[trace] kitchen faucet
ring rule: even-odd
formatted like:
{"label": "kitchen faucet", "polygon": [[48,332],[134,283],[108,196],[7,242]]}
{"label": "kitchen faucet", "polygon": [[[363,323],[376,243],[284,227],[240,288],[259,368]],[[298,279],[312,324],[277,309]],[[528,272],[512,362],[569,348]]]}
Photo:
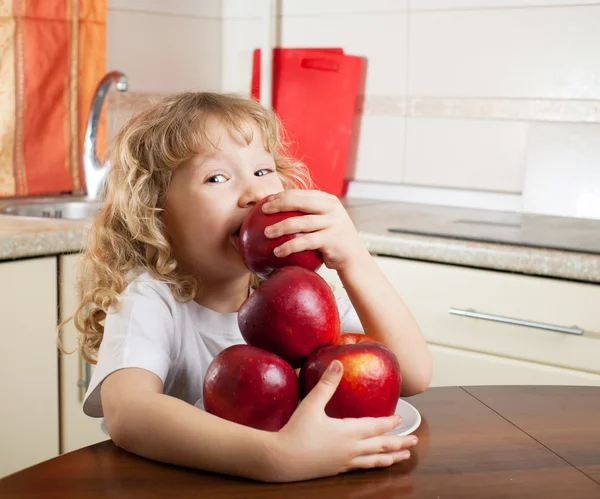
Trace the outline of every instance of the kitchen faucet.
{"label": "kitchen faucet", "polygon": [[103,103],[108,90],[113,82],[115,82],[117,91],[127,91],[128,87],[127,77],[122,73],[118,71],[113,71],[106,74],[100,81],[94,94],[85,133],[83,160],[85,182],[88,200],[93,200],[97,199],[103,186],[106,175],[110,166],[108,161],[101,163],[96,154],[96,145],[98,124]]}

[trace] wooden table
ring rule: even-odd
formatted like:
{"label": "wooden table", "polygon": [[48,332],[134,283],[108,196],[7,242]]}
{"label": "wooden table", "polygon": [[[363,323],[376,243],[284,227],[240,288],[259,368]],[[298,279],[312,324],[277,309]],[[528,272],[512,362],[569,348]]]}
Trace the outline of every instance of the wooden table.
{"label": "wooden table", "polygon": [[401,497],[442,499],[453,498],[512,498],[567,499],[600,498],[600,387],[501,386],[497,387],[465,387],[431,388],[424,393],[408,399],[422,413],[423,423],[416,433],[421,438],[411,460],[389,468],[347,473],[334,477],[290,484],[265,484],[243,479],[184,469],[149,461],[120,450],[108,441],[55,458],[0,480],[0,497],[7,498],[168,498],[200,497],[207,498],[292,498],[318,497],[355,499]]}

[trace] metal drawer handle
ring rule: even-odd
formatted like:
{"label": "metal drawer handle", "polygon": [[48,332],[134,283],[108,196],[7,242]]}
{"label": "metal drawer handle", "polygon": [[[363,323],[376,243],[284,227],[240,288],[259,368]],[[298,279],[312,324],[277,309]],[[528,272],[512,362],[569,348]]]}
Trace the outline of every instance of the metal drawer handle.
{"label": "metal drawer handle", "polygon": [[578,335],[583,335],[584,331],[576,326],[570,327],[566,327],[519,319],[477,312],[471,309],[464,310],[450,307],[448,311],[451,314],[474,318],[506,323],[529,327],[554,331],[564,333]]}

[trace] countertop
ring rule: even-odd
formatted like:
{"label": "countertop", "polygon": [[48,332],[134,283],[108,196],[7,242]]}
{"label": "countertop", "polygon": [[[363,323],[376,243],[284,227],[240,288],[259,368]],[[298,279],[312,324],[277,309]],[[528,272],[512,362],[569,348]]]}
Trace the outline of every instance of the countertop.
{"label": "countertop", "polygon": [[[362,199],[343,199],[344,204],[369,250],[375,254],[536,275],[600,283],[600,220],[573,219],[535,215],[510,214],[490,211]],[[80,251],[85,245],[89,222],[58,219],[41,219],[4,215],[0,215],[0,260],[75,252]],[[0,206],[8,204],[11,200],[2,200]],[[391,233],[390,229],[402,231]]]}
{"label": "countertop", "polygon": [[[600,220],[581,219],[535,215],[524,215],[483,210],[404,203],[353,199],[345,201],[346,208],[369,250],[376,254],[527,274],[592,282],[600,282]],[[470,220],[476,224],[456,223]],[[399,229],[404,232],[391,232],[390,229]]]}
{"label": "countertop", "polygon": [[418,409],[423,420],[415,432],[420,441],[411,451],[411,459],[386,468],[351,472],[328,478],[285,484],[270,484],[167,465],[141,458],[116,447],[110,440],[63,455],[14,474],[0,480],[0,495],[4,498],[70,497],[87,498],[125,497],[130,498],[166,497],[175,498],[195,497],[228,498],[299,498],[312,497],[356,499],[379,498],[462,498],[560,498],[597,499],[600,494],[600,387],[554,386],[434,387],[405,400]]}

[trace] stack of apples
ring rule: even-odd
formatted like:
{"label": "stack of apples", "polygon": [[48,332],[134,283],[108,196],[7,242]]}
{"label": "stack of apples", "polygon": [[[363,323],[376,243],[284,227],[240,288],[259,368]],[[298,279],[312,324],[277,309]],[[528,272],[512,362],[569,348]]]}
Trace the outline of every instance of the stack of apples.
{"label": "stack of apples", "polygon": [[295,253],[283,258],[276,257],[272,250],[298,234],[269,239],[264,234],[264,228],[286,218],[304,215],[300,211],[264,215],[262,208],[267,197],[255,205],[240,227],[239,246],[243,262],[252,272],[266,280],[245,300],[238,313],[238,325],[246,343],[228,347],[218,354],[208,367],[203,386],[204,405],[207,412],[237,423],[268,431],[277,431],[285,425],[300,402],[318,382],[330,363],[337,359],[344,365],[342,380],[325,408],[327,415],[335,418],[388,416],[394,413],[401,390],[400,366],[394,353],[383,344],[361,333],[341,333],[339,312],[333,292],[324,279],[316,272],[323,262],[320,252],[312,250]]}

